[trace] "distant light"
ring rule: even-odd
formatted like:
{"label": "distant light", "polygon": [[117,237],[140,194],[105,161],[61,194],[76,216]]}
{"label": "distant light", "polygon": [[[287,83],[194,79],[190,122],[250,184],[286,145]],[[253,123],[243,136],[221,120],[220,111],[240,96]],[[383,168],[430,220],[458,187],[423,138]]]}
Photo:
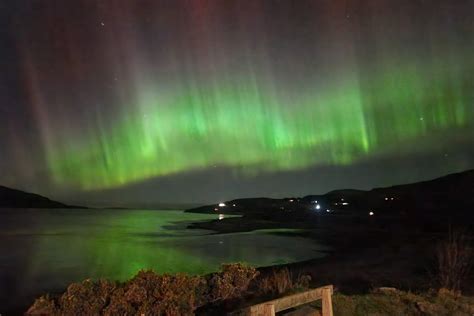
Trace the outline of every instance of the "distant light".
{"label": "distant light", "polygon": [[232,204],[233,207],[237,206],[235,205],[237,204]]}
{"label": "distant light", "polygon": [[391,199],[392,200],[394,200],[393,196]]}
{"label": "distant light", "polygon": [[326,211],[327,212],[329,212],[327,213],[331,212],[328,208]]}
{"label": "distant light", "polygon": [[341,198],[341,201],[344,201],[344,198]]}
{"label": "distant light", "polygon": [[218,218],[219,220],[223,220],[225,216],[223,215],[225,214],[219,214]]}
{"label": "distant light", "polygon": [[317,204],[319,202],[316,200],[314,201],[312,201],[312,203]]}
{"label": "distant light", "polygon": [[317,211],[318,210],[322,207],[318,204],[316,206]]}
{"label": "distant light", "polygon": [[342,205],[349,205],[349,203],[345,202],[343,202]]}
{"label": "distant light", "polygon": [[290,198],[289,202],[293,202],[295,200],[291,199]]}
{"label": "distant light", "polygon": [[374,214],[373,210],[372,212],[371,210],[369,213],[369,216],[373,216]]}
{"label": "distant light", "polygon": [[214,211],[218,211],[218,208],[214,208]]}
{"label": "distant light", "polygon": [[225,203],[221,202],[220,204],[219,202],[219,207],[224,207],[227,205]]}
{"label": "distant light", "polygon": [[385,199],[387,202],[389,198],[387,197],[385,197]]}

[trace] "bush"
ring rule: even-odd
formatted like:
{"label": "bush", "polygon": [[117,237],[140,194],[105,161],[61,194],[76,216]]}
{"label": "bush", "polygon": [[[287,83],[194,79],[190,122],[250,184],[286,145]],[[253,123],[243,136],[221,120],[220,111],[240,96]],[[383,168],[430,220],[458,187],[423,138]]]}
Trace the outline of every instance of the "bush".
{"label": "bush", "polygon": [[110,304],[105,311],[106,315],[124,314],[133,309],[135,314],[140,314],[176,315],[189,314],[202,303],[202,294],[204,287],[204,280],[200,277],[193,277],[182,274],[172,275],[160,275],[150,271],[141,271],[134,278],[125,284],[121,291],[117,291],[112,298]]}
{"label": "bush", "polygon": [[209,290],[208,297],[209,301],[224,300],[239,297],[247,291],[250,283],[259,273],[255,268],[239,263],[234,264],[226,264],[222,265],[222,272],[213,274],[208,282]]}
{"label": "bush", "polygon": [[443,241],[438,244],[436,249],[437,265],[437,276],[440,287],[456,292],[460,292],[462,284],[471,269],[473,256],[473,249],[470,247],[468,235],[458,231],[450,231],[447,240]]}
{"label": "bush", "polygon": [[116,287],[115,283],[104,280],[94,281],[89,279],[79,283],[74,283],[69,286],[68,287],[65,293],[56,300],[53,299],[48,296],[44,296],[37,299],[27,312],[28,315],[98,315],[105,307],[109,302],[112,293]]}
{"label": "bush", "polygon": [[166,274],[161,275],[150,271],[141,271],[130,280],[122,284],[102,280],[96,281],[88,280],[78,283],[71,284],[61,296],[53,298],[45,295],[36,300],[26,313],[28,315],[187,315],[192,314],[199,307],[211,302],[239,297],[246,294],[249,284],[259,273],[253,268],[240,264],[223,265],[221,272],[210,275],[207,279],[201,276],[190,276],[183,274],[170,275]]}
{"label": "bush", "polygon": [[39,297],[41,298],[36,299],[32,306],[27,310],[26,315],[54,315],[58,314],[57,308],[53,299],[50,298],[48,294],[44,296]]}
{"label": "bush", "polygon": [[298,288],[308,288],[311,277],[307,275],[300,275],[295,279],[291,274],[289,269],[285,267],[281,269],[273,269],[271,273],[258,279],[256,286],[258,292],[262,294],[266,294],[279,295],[287,292],[292,291]]}

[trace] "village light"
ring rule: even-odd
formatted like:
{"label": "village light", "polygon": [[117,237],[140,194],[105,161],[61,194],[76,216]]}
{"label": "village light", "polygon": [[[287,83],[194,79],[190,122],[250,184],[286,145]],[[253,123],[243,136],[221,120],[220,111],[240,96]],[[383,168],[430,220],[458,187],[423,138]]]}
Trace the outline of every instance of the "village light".
{"label": "village light", "polygon": [[373,216],[374,214],[373,210],[372,212],[371,210],[369,213],[369,216]]}
{"label": "village light", "polygon": [[227,205],[225,203],[221,202],[220,204],[219,202],[219,207],[224,207]]}

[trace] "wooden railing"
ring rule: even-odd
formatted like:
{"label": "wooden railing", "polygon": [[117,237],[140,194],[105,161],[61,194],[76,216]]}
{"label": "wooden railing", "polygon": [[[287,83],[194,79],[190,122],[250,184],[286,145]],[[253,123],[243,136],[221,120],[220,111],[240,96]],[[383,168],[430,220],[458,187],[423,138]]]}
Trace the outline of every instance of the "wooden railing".
{"label": "wooden railing", "polygon": [[282,311],[318,300],[322,299],[322,316],[333,316],[332,302],[333,286],[331,285],[326,286],[291,295],[287,296],[248,307],[238,312],[239,315],[262,316],[274,316],[276,312]]}

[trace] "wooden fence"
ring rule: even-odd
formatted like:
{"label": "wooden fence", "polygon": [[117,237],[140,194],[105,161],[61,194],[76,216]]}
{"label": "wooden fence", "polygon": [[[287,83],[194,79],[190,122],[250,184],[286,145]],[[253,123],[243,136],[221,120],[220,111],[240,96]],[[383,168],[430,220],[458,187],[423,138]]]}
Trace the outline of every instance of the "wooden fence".
{"label": "wooden fence", "polygon": [[265,302],[245,308],[238,313],[239,315],[262,316],[274,316],[276,312],[282,311],[318,300],[322,299],[322,316],[333,316],[332,299],[333,289],[333,285],[326,286],[291,295]]}

